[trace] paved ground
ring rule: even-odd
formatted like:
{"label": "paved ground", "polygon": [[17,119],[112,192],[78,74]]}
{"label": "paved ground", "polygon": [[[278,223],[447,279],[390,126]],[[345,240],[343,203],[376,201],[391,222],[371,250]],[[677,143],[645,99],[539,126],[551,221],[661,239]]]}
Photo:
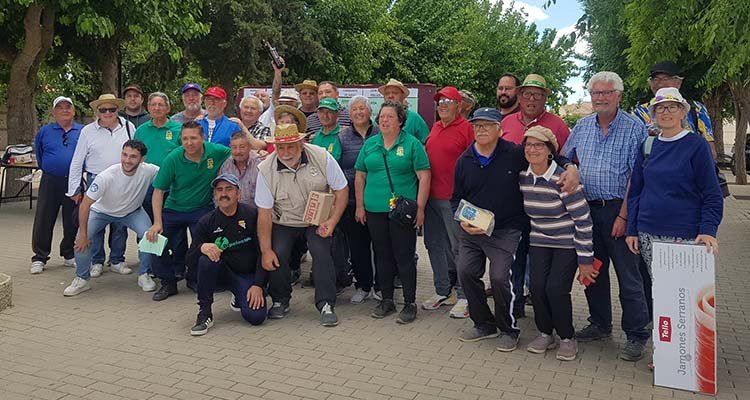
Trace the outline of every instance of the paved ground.
{"label": "paved ground", "polygon": [[[448,319],[446,310],[419,313],[417,322],[407,326],[396,325],[394,318],[377,321],[369,317],[373,302],[355,306],[348,303],[351,290],[343,295],[337,308],[341,323],[337,328],[320,328],[312,305],[312,289],[295,289],[292,311],[285,319],[250,328],[228,308],[228,293],[219,294],[213,311],[217,324],[205,337],[191,337],[188,333],[197,312],[194,297],[184,289],[180,295],[157,304],[137,288],[135,276],[116,276],[109,272],[94,281],[93,290],[74,298],[63,298],[62,291],[74,276],[72,269],[63,268],[61,258],[53,258],[42,275],[32,276],[28,273],[32,214],[27,205],[15,204],[0,208],[0,241],[5,247],[0,271],[14,276],[15,306],[0,313],[0,399],[286,399],[658,399],[706,397],[686,392],[654,387],[645,359],[634,364],[619,360],[616,355],[624,336],[617,330],[614,340],[582,345],[579,359],[573,362],[556,361],[553,353],[542,357],[520,350],[507,354],[494,351],[493,341],[465,344],[455,338],[471,321]],[[721,252],[718,267],[719,397],[723,399],[750,399],[750,271],[747,267],[747,241],[750,236],[750,188],[731,188],[741,198],[728,200],[720,234]],[[418,300],[431,295],[431,274],[423,249],[419,266]],[[574,286],[574,311],[577,326],[581,327],[587,314],[582,288]],[[531,318],[522,319],[521,345],[528,343],[536,333]],[[132,239],[127,255],[129,263],[136,261]]]}

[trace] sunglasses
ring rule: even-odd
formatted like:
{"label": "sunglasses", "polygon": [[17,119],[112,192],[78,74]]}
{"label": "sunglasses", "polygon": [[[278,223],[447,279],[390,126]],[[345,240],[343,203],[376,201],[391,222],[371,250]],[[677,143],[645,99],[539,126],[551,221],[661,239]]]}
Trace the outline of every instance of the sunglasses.
{"label": "sunglasses", "polygon": [[451,99],[444,98],[442,99],[441,99],[437,102],[439,106],[446,105],[452,105],[457,103],[456,101]]}
{"label": "sunglasses", "polygon": [[111,107],[107,108],[98,108],[98,111],[100,114],[113,113],[117,112],[118,108],[116,107]]}

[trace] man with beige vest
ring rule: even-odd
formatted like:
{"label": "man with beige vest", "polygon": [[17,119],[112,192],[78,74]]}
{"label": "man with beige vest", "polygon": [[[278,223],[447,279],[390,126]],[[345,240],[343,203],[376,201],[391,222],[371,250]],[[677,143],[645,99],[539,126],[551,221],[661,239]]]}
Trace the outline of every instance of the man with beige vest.
{"label": "man with beige vest", "polygon": [[[273,302],[267,317],[280,320],[289,309],[292,289],[291,274],[289,264],[293,245],[300,238],[306,238],[313,260],[313,277],[315,284],[315,304],[320,314],[320,321],[322,326],[334,326],[339,323],[334,310],[336,295],[336,275],[331,250],[333,232],[347,205],[348,195],[347,180],[335,159],[324,148],[304,143],[305,134],[298,132],[297,125],[283,124],[277,126],[273,137],[267,138],[267,142],[275,145],[276,151],[260,163],[255,195],[255,202],[258,208],[258,232],[263,268],[270,272],[268,292]],[[335,197],[331,217],[314,227],[303,220],[308,195],[312,191],[326,192],[331,189]]]}

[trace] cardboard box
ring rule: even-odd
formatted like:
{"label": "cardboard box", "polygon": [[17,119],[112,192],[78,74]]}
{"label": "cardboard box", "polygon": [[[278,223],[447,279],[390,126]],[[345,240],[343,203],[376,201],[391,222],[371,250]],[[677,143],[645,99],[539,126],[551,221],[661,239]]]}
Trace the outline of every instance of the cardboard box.
{"label": "cardboard box", "polygon": [[303,219],[306,223],[313,225],[317,225],[330,218],[333,211],[334,195],[330,193],[314,191],[312,191],[308,196]]}
{"label": "cardboard box", "polygon": [[695,245],[654,242],[652,268],[653,274],[654,326],[653,331],[654,355],[654,385],[712,394],[716,394],[716,364],[717,338],[716,334],[715,265],[714,254],[707,253],[705,245]]}

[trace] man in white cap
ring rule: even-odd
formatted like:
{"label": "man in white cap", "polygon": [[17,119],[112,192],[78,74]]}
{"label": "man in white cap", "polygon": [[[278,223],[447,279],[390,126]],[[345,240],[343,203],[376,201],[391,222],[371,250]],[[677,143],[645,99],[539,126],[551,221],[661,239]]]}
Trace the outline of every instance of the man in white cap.
{"label": "man in white cap", "polygon": [[41,273],[50,257],[54,226],[60,209],[62,207],[63,237],[60,246],[60,254],[65,260],[63,266],[75,267],[73,245],[76,229],[73,215],[76,204],[65,195],[67,190],[69,168],[83,125],[74,121],[75,111],[73,102],[69,97],[59,96],[53,100],[51,114],[56,121],[41,127],[34,139],[34,148],[38,165],[43,172],[39,188],[37,204],[32,233],[32,249],[34,253],[30,273],[35,274]]}
{"label": "man in white cap", "polygon": [[430,131],[429,127],[421,116],[416,112],[408,108],[409,104],[406,100],[409,94],[409,90],[404,84],[399,81],[391,78],[386,84],[379,87],[378,90],[385,100],[391,100],[403,104],[406,108],[406,114],[407,118],[402,130],[414,136],[424,144]]}
{"label": "man in white cap", "polygon": [[[118,111],[124,107],[124,101],[112,94],[104,94],[90,103],[97,119],[83,127],[69,168],[67,196],[71,197],[77,204],[81,202],[84,193],[92,183],[97,175],[107,168],[120,162],[120,154],[123,144],[134,137],[136,129],[134,125],[122,117],[118,116]],[[123,224],[112,224],[110,228],[110,234],[109,243],[111,251],[110,258],[110,270],[123,274],[131,273],[130,269],[125,266],[124,259],[127,237],[127,230]],[[98,243],[94,243],[92,250],[93,255],[91,271],[91,277],[97,277],[101,275],[105,258],[104,247],[98,247]],[[82,176],[85,180],[82,187]]]}

